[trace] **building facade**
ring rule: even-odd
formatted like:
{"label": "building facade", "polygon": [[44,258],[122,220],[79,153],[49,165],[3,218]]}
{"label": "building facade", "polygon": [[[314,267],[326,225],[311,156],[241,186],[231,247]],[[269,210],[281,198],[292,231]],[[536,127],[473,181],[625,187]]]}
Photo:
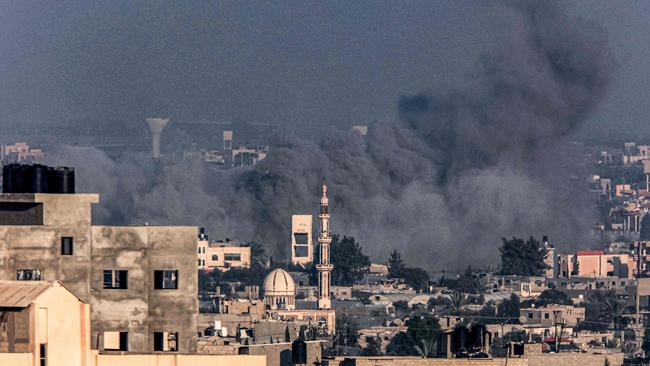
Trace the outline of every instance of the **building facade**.
{"label": "building facade", "polygon": [[313,233],[312,224],[313,220],[312,215],[292,215],[292,222],[291,245],[291,263],[298,265],[307,265],[313,263],[313,239],[312,237]]}
{"label": "building facade", "polygon": [[[100,201],[97,194],[2,193],[0,197],[0,280],[35,280],[60,281],[84,302],[91,305],[91,348],[105,351],[160,352],[174,352],[191,353],[196,350],[196,316],[198,312],[198,281],[196,273],[196,227],[146,226],[94,226],[91,222],[91,205]],[[121,339],[118,350],[109,344],[117,339]]]}
{"label": "building facade", "polygon": [[222,271],[226,271],[232,268],[250,268],[252,255],[250,246],[245,244],[239,244],[227,239],[224,241],[216,241],[210,242],[207,237],[199,235],[197,254],[198,254],[198,268],[204,270],[209,270],[218,269]]}

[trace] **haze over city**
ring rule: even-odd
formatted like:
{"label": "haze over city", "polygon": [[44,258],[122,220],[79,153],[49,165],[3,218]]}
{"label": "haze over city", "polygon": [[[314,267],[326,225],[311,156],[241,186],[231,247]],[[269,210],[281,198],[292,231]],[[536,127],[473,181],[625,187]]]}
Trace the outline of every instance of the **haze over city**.
{"label": "haze over city", "polygon": [[[650,4],[644,1],[331,1],[300,2],[148,1],[0,1],[0,157],[3,167],[0,201],[0,364],[28,365],[132,365],[139,353],[149,362],[286,366],[322,363],[366,366],[413,361],[436,366],[476,357],[487,365],[540,365],[648,364],[650,348],[647,314],[650,291],[647,242],[650,238],[650,126],[646,121],[649,102]],[[63,331],[51,322],[74,322],[70,338],[51,343]],[[73,347],[68,355],[49,349]]]}

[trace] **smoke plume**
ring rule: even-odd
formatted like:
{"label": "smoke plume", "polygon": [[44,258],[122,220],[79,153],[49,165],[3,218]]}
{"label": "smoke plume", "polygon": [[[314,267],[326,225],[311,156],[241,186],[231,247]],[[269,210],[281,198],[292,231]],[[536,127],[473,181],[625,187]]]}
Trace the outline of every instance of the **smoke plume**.
{"label": "smoke plume", "polygon": [[460,90],[434,90],[400,98],[398,104],[400,122],[371,124],[367,136],[327,128],[316,142],[285,135],[275,139],[269,156],[252,169],[227,172],[207,171],[200,165],[170,164],[155,168],[144,155],[115,163],[97,150],[81,151],[64,147],[52,160],[76,165],[83,189],[101,191],[103,204],[96,217],[98,222],[147,221],[156,224],[189,224],[206,226],[214,236],[227,236],[264,243],[271,255],[288,256],[291,214],[316,213],[321,179],[325,177],[330,187],[333,232],[355,236],[374,260],[384,260],[393,248],[399,249],[412,264],[430,268],[458,268],[462,265],[495,263],[500,237],[548,234],[555,243],[579,246],[588,245],[590,228],[595,221],[595,210],[586,192],[580,154],[569,138],[605,96],[612,74],[613,65],[604,33],[594,25],[578,19],[569,19],[562,9],[548,2],[519,2],[506,10],[504,16],[515,19],[514,28],[498,48],[482,56],[467,88]]}

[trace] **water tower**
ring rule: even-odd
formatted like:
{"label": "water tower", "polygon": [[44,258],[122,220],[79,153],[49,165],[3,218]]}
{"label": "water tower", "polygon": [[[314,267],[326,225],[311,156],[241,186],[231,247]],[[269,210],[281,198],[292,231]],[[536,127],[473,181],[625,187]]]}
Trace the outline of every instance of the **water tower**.
{"label": "water tower", "polygon": [[154,159],[157,160],[160,158],[160,136],[164,128],[169,121],[169,118],[146,118],[145,120],[151,131],[152,135],[152,154]]}

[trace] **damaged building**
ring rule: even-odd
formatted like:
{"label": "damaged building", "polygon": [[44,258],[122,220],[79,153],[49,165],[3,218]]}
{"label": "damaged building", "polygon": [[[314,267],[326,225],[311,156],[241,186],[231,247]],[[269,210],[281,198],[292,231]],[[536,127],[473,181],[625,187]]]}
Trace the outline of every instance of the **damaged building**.
{"label": "damaged building", "polygon": [[93,226],[91,219],[91,205],[99,202],[99,195],[74,193],[74,169],[61,170],[38,165],[28,166],[12,165],[4,168],[3,192],[0,196],[0,280],[33,280],[60,281],[84,302],[91,305],[91,348],[107,352],[169,352],[190,353],[197,352],[196,318],[198,311],[196,264],[196,248],[197,228],[188,226]]}

